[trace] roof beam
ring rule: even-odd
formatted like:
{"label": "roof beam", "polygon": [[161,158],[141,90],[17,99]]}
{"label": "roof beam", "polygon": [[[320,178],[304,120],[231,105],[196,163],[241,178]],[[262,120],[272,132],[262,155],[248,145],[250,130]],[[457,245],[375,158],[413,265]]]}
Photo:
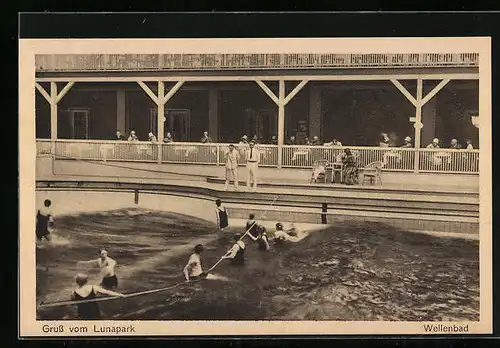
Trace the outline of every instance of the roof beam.
{"label": "roof beam", "polygon": [[374,81],[378,80],[385,81],[394,79],[399,80],[415,80],[419,78],[423,80],[441,80],[445,79],[458,80],[479,80],[479,73],[454,73],[452,74],[420,74],[370,75],[291,75],[273,76],[269,75],[263,76],[241,76],[235,75],[229,76],[206,76],[130,76],[74,76],[35,77],[36,82],[67,82],[71,81],[78,82],[144,82],[148,81],[153,82],[161,81],[176,82],[180,80],[187,82],[191,82],[209,81],[213,82],[232,81],[275,81],[281,77],[288,81],[294,80],[297,81],[307,80],[312,81]]}

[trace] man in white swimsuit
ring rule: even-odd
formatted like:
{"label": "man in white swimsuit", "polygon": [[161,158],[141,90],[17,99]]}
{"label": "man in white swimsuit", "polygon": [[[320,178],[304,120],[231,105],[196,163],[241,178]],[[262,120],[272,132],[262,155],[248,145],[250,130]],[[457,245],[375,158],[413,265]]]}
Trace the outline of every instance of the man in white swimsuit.
{"label": "man in white swimsuit", "polygon": [[78,264],[91,264],[97,266],[99,266],[102,278],[101,286],[108,289],[115,289],[118,285],[118,281],[114,271],[114,269],[117,264],[115,260],[109,257],[107,252],[104,248],[100,252],[100,258],[87,261],[79,261]]}

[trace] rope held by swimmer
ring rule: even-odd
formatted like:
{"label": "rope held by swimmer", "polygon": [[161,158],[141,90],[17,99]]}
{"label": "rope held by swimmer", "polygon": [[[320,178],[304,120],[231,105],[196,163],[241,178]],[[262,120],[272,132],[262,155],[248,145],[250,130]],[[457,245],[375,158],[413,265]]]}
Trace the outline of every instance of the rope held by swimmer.
{"label": "rope held by swimmer", "polygon": [[[101,302],[125,298],[128,298],[145,295],[166,291],[187,283],[195,283],[204,279],[196,279],[198,280],[183,281],[172,285],[167,287],[156,289],[148,290],[140,292],[125,294],[122,296],[113,296],[109,297],[97,298],[85,300],[75,300],[44,303],[43,300],[37,308],[49,308],[81,304],[95,302]],[[279,197],[278,194],[273,201],[261,215],[258,219],[262,219],[271,207],[272,207]],[[207,274],[214,270],[224,259],[227,253],[222,257],[206,272]],[[255,220],[238,241],[242,240],[256,223],[257,220]]]}
{"label": "rope held by swimmer", "polygon": [[[229,251],[216,262],[206,273],[208,273],[207,274],[214,270],[224,259],[224,257],[228,255]],[[258,220],[262,219],[268,211],[274,204],[280,196],[281,195],[277,195],[276,197],[263,213],[261,215]],[[249,232],[256,223],[257,221],[256,219],[251,225],[245,232],[237,242],[241,241]]]}

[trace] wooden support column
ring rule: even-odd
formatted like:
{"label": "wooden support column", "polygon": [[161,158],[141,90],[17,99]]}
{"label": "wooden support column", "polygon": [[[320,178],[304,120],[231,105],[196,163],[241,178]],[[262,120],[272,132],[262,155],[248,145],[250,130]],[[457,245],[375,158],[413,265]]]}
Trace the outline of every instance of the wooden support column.
{"label": "wooden support column", "polygon": [[[157,130],[156,130],[158,142],[162,143],[164,138],[164,123],[165,117],[164,112],[165,100],[164,102],[165,89],[164,82],[162,81],[158,81],[158,101],[157,108],[158,106],[157,115]],[[159,149],[160,151],[161,147],[161,145]]]}
{"label": "wooden support column", "polygon": [[414,98],[408,90],[396,79],[391,79],[391,81],[410,102],[415,106],[416,110],[415,117],[410,117],[410,122],[414,122],[415,133],[414,138],[416,152],[415,150],[414,172],[419,173],[419,154],[421,146],[421,131],[423,126],[422,119],[422,108],[427,103],[445,86],[451,81],[451,77],[447,76],[449,78],[445,78],[424,97],[423,96],[423,77],[417,77],[417,98]]}
{"label": "wooden support column", "polygon": [[173,96],[180,88],[183,85],[184,81],[180,80],[182,81],[177,81],[176,85],[165,95],[165,87],[163,81],[158,81],[158,95],[155,95],[153,91],[142,81],[137,81],[140,86],[153,101],[157,106],[157,126],[158,154],[158,158],[157,162],[161,164],[162,158],[162,146],[164,138],[164,125],[165,117],[164,113],[165,109],[165,105]]}
{"label": "wooden support column", "polygon": [[35,87],[42,95],[50,105],[50,118],[51,138],[52,142],[51,147],[51,153],[55,155],[55,141],[57,138],[57,129],[58,109],[57,105],[73,86],[75,82],[73,81],[67,83],[59,94],[57,88],[57,83],[53,81],[50,81],[50,95],[39,83],[35,83]]}
{"label": "wooden support column", "polygon": [[417,88],[416,109],[416,113],[414,126],[415,130],[415,144],[416,152],[415,150],[414,170],[415,174],[419,172],[419,161],[420,157],[421,139],[421,129],[423,125],[422,122],[422,106],[423,82],[421,78],[417,78]]}
{"label": "wooden support column", "polygon": [[54,81],[50,83],[50,88],[51,92],[50,93],[51,101],[50,103],[51,107],[50,111],[51,127],[51,140],[53,140],[57,139],[57,129],[58,131],[57,120],[58,111],[57,102],[57,85]]}
{"label": "wooden support column", "polygon": [[285,105],[284,101],[285,97],[285,83],[284,79],[279,79],[279,92],[278,101],[279,99],[278,108],[278,168],[281,168],[282,164],[282,159],[284,140],[285,116]]}
{"label": "wooden support column", "polygon": [[277,165],[280,169],[282,165],[282,147],[284,143],[285,115],[285,107],[300,90],[306,85],[309,80],[302,80],[287,96],[285,93],[285,82],[284,78],[279,78],[279,92],[277,97],[269,88],[265,83],[260,80],[256,79],[255,81],[272,100],[277,104],[278,108],[278,163]]}

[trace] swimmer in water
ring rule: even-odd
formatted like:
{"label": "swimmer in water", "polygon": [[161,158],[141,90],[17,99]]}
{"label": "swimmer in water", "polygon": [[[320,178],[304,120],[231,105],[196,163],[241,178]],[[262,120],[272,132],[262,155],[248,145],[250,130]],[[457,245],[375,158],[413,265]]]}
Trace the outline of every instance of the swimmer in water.
{"label": "swimmer in water", "polygon": [[296,235],[295,236],[288,233],[283,229],[283,224],[279,222],[276,225],[276,231],[274,234],[274,241],[277,246],[279,246],[283,245],[285,241],[292,242],[294,243],[299,242],[308,236],[310,234],[306,231],[307,232],[298,232],[294,227],[292,232]]}
{"label": "swimmer in water", "polygon": [[270,249],[269,242],[267,234],[265,227],[259,225],[255,225],[254,233],[256,233],[258,237],[255,237],[252,233],[248,233],[248,235],[252,240],[257,242],[258,244],[258,250],[263,251],[267,251]]}
{"label": "swimmer in water", "polygon": [[194,247],[194,253],[190,257],[186,265],[183,270],[186,281],[197,280],[203,279],[207,278],[208,274],[203,272],[201,262],[201,255],[204,250],[203,245],[199,244]]}
{"label": "swimmer in water", "polygon": [[235,266],[242,266],[245,264],[245,260],[244,256],[246,247],[243,241],[240,240],[241,236],[239,235],[235,235],[234,237],[235,243],[232,247],[222,258],[225,259],[229,259],[231,260],[231,264]]}
{"label": "swimmer in water", "polygon": [[38,210],[36,217],[36,237],[38,242],[41,242],[44,237],[47,241],[51,240],[50,232],[52,228],[53,220],[53,216],[50,208],[51,204],[50,200],[46,199],[44,202],[44,206]]}
{"label": "swimmer in water", "polygon": [[223,232],[224,228],[228,227],[228,215],[225,207],[222,203],[220,199],[215,200],[216,206],[216,215],[219,228],[219,232]]}
{"label": "swimmer in water", "polygon": [[100,256],[99,258],[87,261],[80,261],[76,264],[91,264],[97,266],[99,266],[102,278],[101,286],[108,289],[113,289],[117,288],[118,284],[118,280],[115,274],[114,269],[118,263],[115,260],[109,257],[107,252],[104,248],[100,252]]}
{"label": "swimmer in water", "polygon": [[220,280],[226,281],[230,280],[226,277],[214,274],[207,273],[203,271],[201,261],[201,254],[203,253],[204,249],[203,245],[199,244],[194,247],[194,253],[190,257],[186,265],[183,270],[184,276],[187,282],[201,280],[205,279],[210,280]]}
{"label": "swimmer in water", "polygon": [[[88,275],[81,273],[76,276],[76,282],[78,286],[73,292],[72,299],[77,301],[86,300],[90,300],[96,298],[98,293],[111,296],[119,296],[123,297],[124,295],[120,293],[108,290],[96,285],[92,285],[88,284]],[[99,307],[97,302],[89,302],[85,303],[81,303],[77,304],[79,318],[83,320],[97,320],[101,319],[101,315]]]}

